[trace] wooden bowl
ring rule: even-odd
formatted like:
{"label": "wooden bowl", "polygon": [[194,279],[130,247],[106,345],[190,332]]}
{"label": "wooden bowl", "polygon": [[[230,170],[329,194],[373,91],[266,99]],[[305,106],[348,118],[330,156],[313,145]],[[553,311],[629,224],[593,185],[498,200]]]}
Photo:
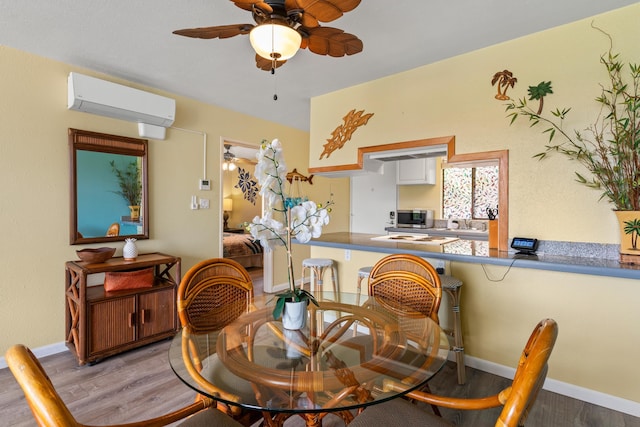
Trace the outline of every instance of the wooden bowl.
{"label": "wooden bowl", "polygon": [[78,256],[82,261],[90,263],[100,263],[106,261],[114,255],[116,248],[104,247],[99,248],[90,248],[86,249],[78,250],[76,252]]}

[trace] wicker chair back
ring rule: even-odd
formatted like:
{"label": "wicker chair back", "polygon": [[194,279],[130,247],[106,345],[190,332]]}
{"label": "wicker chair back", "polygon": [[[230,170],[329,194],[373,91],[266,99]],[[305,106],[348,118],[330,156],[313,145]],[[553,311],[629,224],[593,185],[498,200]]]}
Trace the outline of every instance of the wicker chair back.
{"label": "wicker chair back", "polygon": [[435,269],[425,260],[417,256],[406,254],[388,255],[376,263],[371,271],[369,279],[369,294],[382,304],[396,311],[406,314],[417,314],[427,316],[438,322],[438,311],[442,296],[442,289],[440,279]]}
{"label": "wicker chair back", "polygon": [[178,316],[183,327],[189,326],[192,333],[206,332],[221,329],[248,310],[253,298],[253,285],[250,275],[243,266],[233,260],[225,258],[213,258],[201,262],[192,267],[184,276],[178,288],[177,302]]}

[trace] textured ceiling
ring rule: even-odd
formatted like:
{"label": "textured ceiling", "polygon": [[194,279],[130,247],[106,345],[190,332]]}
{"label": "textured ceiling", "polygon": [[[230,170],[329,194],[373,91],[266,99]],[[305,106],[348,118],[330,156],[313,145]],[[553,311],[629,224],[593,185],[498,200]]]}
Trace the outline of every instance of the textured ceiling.
{"label": "textured ceiling", "polygon": [[[354,10],[327,25],[356,35],[365,43],[363,52],[349,57],[335,58],[320,56],[302,49],[273,75],[255,68],[254,54],[246,35],[226,39],[201,40],[172,35],[174,29],[253,22],[251,14],[224,0],[0,0],[0,44],[88,69],[304,130],[309,130],[310,98],[515,38],[635,3],[630,0],[431,0],[365,0]],[[279,100],[272,100],[275,92]]]}

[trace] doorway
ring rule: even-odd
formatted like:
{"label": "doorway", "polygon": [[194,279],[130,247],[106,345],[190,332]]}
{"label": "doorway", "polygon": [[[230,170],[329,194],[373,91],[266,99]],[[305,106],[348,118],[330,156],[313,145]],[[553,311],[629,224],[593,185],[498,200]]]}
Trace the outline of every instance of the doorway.
{"label": "doorway", "polygon": [[246,196],[239,184],[242,179],[253,178],[259,145],[221,137],[219,146],[221,163],[219,181],[220,207],[221,207],[219,227],[221,236],[219,249],[221,256],[233,259],[245,267],[254,279],[260,275],[262,280],[255,280],[254,286],[262,283],[262,290],[255,289],[256,293],[260,291],[271,292],[272,288],[272,256],[270,252],[253,253],[247,248],[262,249],[259,243],[251,244],[250,237],[245,228],[250,224],[255,216],[261,216],[263,210],[262,199],[258,194],[253,197]]}

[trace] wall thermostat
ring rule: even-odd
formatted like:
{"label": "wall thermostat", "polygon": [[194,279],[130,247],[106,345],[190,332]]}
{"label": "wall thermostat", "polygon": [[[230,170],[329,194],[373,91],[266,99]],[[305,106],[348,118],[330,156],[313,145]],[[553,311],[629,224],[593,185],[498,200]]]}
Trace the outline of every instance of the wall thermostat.
{"label": "wall thermostat", "polygon": [[511,248],[518,250],[517,254],[525,254],[529,255],[534,254],[537,249],[538,245],[538,240],[533,238],[515,237],[512,239]]}
{"label": "wall thermostat", "polygon": [[206,179],[200,179],[199,184],[199,189],[202,190],[211,190],[210,180]]}

